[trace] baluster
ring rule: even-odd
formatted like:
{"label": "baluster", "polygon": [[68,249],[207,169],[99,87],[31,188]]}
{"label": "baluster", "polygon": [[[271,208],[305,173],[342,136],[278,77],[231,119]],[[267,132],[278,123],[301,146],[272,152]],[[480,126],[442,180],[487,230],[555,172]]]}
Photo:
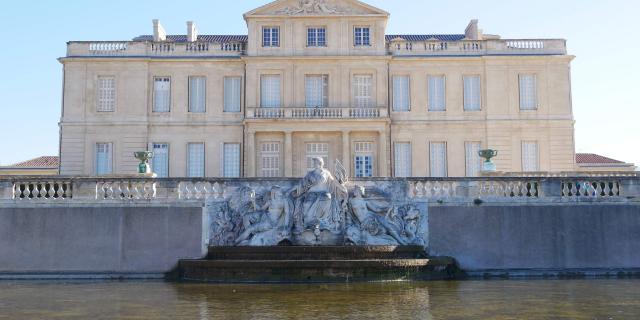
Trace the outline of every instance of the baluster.
{"label": "baluster", "polygon": [[618,182],[612,182],[612,188],[611,190],[612,196],[616,197],[617,196],[621,196],[622,194],[622,189],[619,184]]}

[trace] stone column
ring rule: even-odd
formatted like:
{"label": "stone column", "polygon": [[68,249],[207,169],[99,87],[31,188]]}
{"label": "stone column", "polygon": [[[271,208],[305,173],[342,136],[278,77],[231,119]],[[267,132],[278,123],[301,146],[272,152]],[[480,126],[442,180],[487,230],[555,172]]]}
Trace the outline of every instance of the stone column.
{"label": "stone column", "polygon": [[255,141],[255,137],[256,131],[249,131],[246,133],[245,152],[245,177],[256,177],[256,171],[255,167],[256,161],[256,156],[255,152],[256,148]]}
{"label": "stone column", "polygon": [[342,132],[342,163],[346,170],[347,176],[350,176],[351,161],[350,144],[350,131],[345,130],[343,131]]}
{"label": "stone column", "polygon": [[378,167],[378,176],[385,177],[389,177],[389,167],[390,159],[387,152],[388,148],[388,136],[386,130],[381,130],[383,131],[379,131],[379,138],[378,157],[377,161]]}
{"label": "stone column", "polygon": [[293,160],[294,154],[293,155],[292,131],[285,131],[284,154],[284,169],[285,177],[293,177]]}

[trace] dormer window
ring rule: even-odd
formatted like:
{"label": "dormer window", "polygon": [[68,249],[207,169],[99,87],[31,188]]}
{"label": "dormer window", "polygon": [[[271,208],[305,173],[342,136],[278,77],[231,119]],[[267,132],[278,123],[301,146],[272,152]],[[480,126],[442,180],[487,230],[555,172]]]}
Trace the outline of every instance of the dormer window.
{"label": "dormer window", "polygon": [[326,47],[326,28],[322,27],[312,27],[307,29],[308,33],[307,42],[307,46],[310,47]]}
{"label": "dormer window", "polygon": [[354,30],[354,40],[355,46],[369,46],[371,45],[370,40],[370,28],[368,27],[355,27]]}
{"label": "dormer window", "polygon": [[279,27],[263,27],[263,47],[278,47],[280,46],[279,37],[280,33],[279,31]]}

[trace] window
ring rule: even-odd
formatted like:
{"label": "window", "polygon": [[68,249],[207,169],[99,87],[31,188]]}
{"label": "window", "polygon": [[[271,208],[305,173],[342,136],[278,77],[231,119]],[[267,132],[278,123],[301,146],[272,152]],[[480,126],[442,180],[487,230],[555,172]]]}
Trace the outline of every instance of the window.
{"label": "window", "polygon": [[410,80],[409,76],[393,76],[393,111],[410,111],[410,97],[409,84]]}
{"label": "window", "polygon": [[306,107],[312,108],[315,107],[328,107],[328,75],[308,75],[305,79],[305,93]]}
{"label": "window", "polygon": [[224,77],[224,112],[241,112],[241,77]]}
{"label": "window", "polygon": [[166,143],[153,143],[153,150],[152,167],[153,171],[158,177],[163,178],[169,177],[169,145]]}
{"label": "window", "polygon": [[430,169],[431,177],[447,177],[447,153],[446,142],[431,142],[430,145]]}
{"label": "window", "polygon": [[368,27],[355,27],[354,30],[354,40],[355,46],[370,46],[370,28]]}
{"label": "window", "polygon": [[429,111],[446,111],[445,98],[445,76],[428,76],[428,101],[429,105],[428,107]]}
{"label": "window", "polygon": [[99,176],[112,174],[113,172],[112,158],[113,154],[113,147],[112,143],[96,143],[96,175]]}
{"label": "window", "polygon": [[280,177],[280,142],[266,142],[261,144],[261,177]]}
{"label": "window", "polygon": [[104,77],[100,76],[102,77],[98,77],[97,104],[97,112],[115,112],[116,96],[115,81],[115,77]]}
{"label": "window", "polygon": [[477,111],[481,110],[481,80],[480,76],[475,75],[473,76],[463,76],[464,88],[464,111]]}
{"label": "window", "polygon": [[354,148],[355,152],[354,164],[355,172],[355,177],[373,177],[373,142],[355,142]]}
{"label": "window", "polygon": [[479,151],[481,150],[481,142],[465,142],[465,168],[467,177],[478,177],[482,167],[482,161],[479,155]]}
{"label": "window", "polygon": [[523,74],[519,76],[519,82],[520,104],[520,110],[537,110],[538,106],[537,97],[537,82],[536,75],[530,74]]}
{"label": "window", "polygon": [[522,172],[535,172],[539,171],[539,162],[538,147],[538,143],[534,141],[522,141]]}
{"label": "window", "polygon": [[261,78],[261,107],[266,108],[281,108],[281,83],[279,75],[263,75]]}
{"label": "window", "polygon": [[171,81],[169,77],[155,77],[154,79],[153,112],[169,112],[171,103],[170,96],[171,98]]}
{"label": "window", "polygon": [[206,90],[206,78],[198,76],[199,77],[189,77],[189,112],[194,113],[204,113],[206,110],[205,104]]}
{"label": "window", "polygon": [[223,147],[223,176],[227,178],[240,178],[240,143],[225,143]]}
{"label": "window", "polygon": [[263,27],[263,47],[278,47],[280,46],[279,39],[279,27]]}
{"label": "window", "polygon": [[307,45],[309,47],[325,47],[326,45],[326,28],[322,27],[315,27],[311,28],[308,28]]}
{"label": "window", "polygon": [[372,85],[373,75],[354,75],[353,81],[354,101],[354,107],[359,108],[368,108],[373,107],[372,94]]}
{"label": "window", "polygon": [[312,158],[322,158],[325,164],[325,167],[329,165],[329,143],[306,143],[306,157],[307,171],[314,170]]}
{"label": "window", "polygon": [[204,143],[189,143],[187,147],[187,177],[205,177],[205,147]]}
{"label": "window", "polygon": [[412,174],[411,144],[408,142],[396,142],[394,146],[394,167],[395,177],[410,177]]}

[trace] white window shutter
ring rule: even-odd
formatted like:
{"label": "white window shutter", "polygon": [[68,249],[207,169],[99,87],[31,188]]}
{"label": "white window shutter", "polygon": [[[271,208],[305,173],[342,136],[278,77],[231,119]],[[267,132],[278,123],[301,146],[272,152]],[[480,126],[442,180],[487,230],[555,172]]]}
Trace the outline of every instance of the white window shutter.
{"label": "white window shutter", "polygon": [[396,177],[408,177],[412,176],[412,165],[411,144],[407,142],[396,142],[394,145],[394,171]]}
{"label": "white window shutter", "polygon": [[113,173],[113,143],[96,143],[96,175],[100,176],[104,175],[108,175]]}
{"label": "white window shutter", "polygon": [[477,111],[481,110],[481,80],[480,76],[475,75],[473,76],[463,76],[464,88],[464,110],[469,111]]}
{"label": "white window shutter", "polygon": [[537,79],[536,75],[532,74],[520,74],[519,77],[520,108],[522,110],[537,110],[538,106],[537,95]]}
{"label": "white window shutter", "polygon": [[187,147],[187,177],[205,177],[205,147],[204,143],[189,143]]}
{"label": "white window shutter", "polygon": [[305,99],[306,107],[310,108],[317,107],[328,107],[328,75],[315,75],[313,76],[305,76]]}
{"label": "white window shutter", "polygon": [[241,112],[241,77],[224,77],[224,112]]}
{"label": "white window shutter", "polygon": [[481,150],[481,142],[465,142],[465,157],[466,177],[476,177],[480,174],[482,166],[482,160],[479,155],[479,151]]}
{"label": "white window shutter", "polygon": [[429,111],[446,111],[445,98],[445,76],[428,76],[428,101],[429,105],[428,107]]}
{"label": "white window shutter", "polygon": [[394,111],[409,111],[410,107],[409,76],[393,76],[393,107]]}
{"label": "white window shutter", "polygon": [[109,76],[99,76],[97,83],[97,91],[96,95],[97,101],[97,112],[115,112],[116,94],[116,90],[115,77]]}
{"label": "white window shutter", "polygon": [[261,78],[261,107],[266,108],[281,108],[281,79],[279,75],[263,75]]}
{"label": "white window shutter", "polygon": [[224,168],[223,173],[224,177],[231,178],[240,178],[240,144],[236,143],[225,143],[223,149],[223,154],[224,158],[223,162]]}
{"label": "white window shutter", "polygon": [[539,171],[539,152],[538,143],[534,141],[523,141],[522,144],[522,170],[525,172],[535,172]]}
{"label": "white window shutter", "polygon": [[355,75],[353,79],[353,89],[355,108],[369,108],[373,107],[372,89],[373,75]]}
{"label": "white window shutter", "polygon": [[447,169],[446,142],[431,142],[430,145],[430,165],[431,177],[447,177]]}

